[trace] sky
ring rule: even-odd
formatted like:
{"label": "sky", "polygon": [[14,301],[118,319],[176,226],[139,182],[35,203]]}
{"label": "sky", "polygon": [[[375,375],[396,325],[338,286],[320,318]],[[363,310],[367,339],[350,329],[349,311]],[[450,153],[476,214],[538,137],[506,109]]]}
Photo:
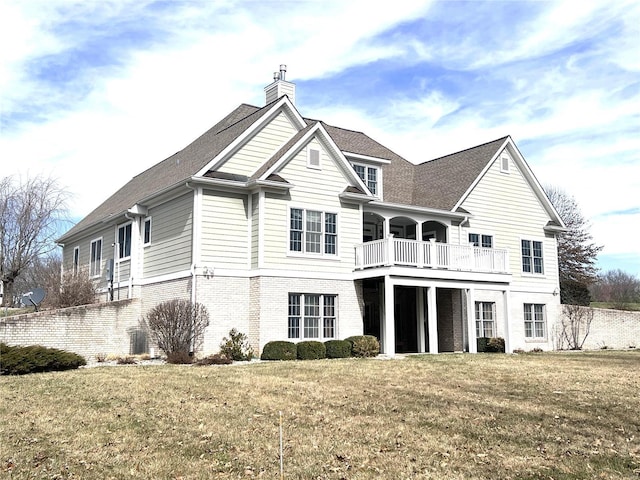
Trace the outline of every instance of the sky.
{"label": "sky", "polygon": [[281,63],[287,65],[287,80],[296,83],[296,105],[303,116],[362,131],[416,164],[510,134],[542,185],[558,187],[575,198],[601,251],[598,259],[601,270],[619,269],[640,276],[640,1],[413,1],[391,2],[351,1],[59,0],[0,0],[0,162],[0,174],[26,177],[40,174],[53,176],[71,193],[70,216],[77,222],[133,176],[186,146],[241,103],[264,106],[264,89]]}

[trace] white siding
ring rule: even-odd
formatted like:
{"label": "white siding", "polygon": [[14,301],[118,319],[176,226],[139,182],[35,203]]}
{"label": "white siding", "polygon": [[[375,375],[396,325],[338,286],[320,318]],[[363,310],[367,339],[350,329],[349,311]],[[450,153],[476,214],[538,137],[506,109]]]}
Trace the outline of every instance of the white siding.
{"label": "white siding", "polygon": [[258,268],[259,244],[259,210],[259,194],[252,194],[252,206],[251,237],[251,268]]}
{"label": "white siding", "polygon": [[144,248],[143,274],[145,278],[182,271],[190,268],[192,251],[192,228],[193,206],[193,194],[187,194],[155,207],[149,208],[149,215],[152,219],[151,244]]}
{"label": "white siding", "polygon": [[[465,226],[463,236],[470,232],[492,234],[495,248],[505,248],[509,249],[510,270],[513,275],[512,286],[539,289],[552,292],[558,281],[556,240],[554,236],[545,234],[544,229],[550,218],[529,184],[523,176],[515,162],[511,159],[509,173],[500,172],[499,158],[490,168],[461,206],[473,215],[468,227]],[[520,243],[521,239],[542,240],[544,248],[544,276],[522,274]]]}
{"label": "white siding", "polygon": [[219,169],[222,172],[240,174],[249,176],[254,172],[284,144],[294,135],[298,132],[284,113],[281,112],[241,148]]}
{"label": "white siding", "polygon": [[[343,173],[319,142],[313,138],[310,145],[320,150],[321,169],[307,168],[307,147],[303,148],[279,173],[283,177],[295,185],[288,196],[267,194],[263,213],[265,222],[264,242],[265,268],[288,269],[294,268],[304,270],[312,269],[319,272],[348,273],[354,269],[354,245],[361,241],[362,232],[361,215],[357,206],[344,204],[340,200],[339,196],[349,184]],[[338,213],[338,255],[315,256],[289,252],[288,221],[288,212],[291,207]]]}
{"label": "white siding", "polygon": [[246,195],[242,195],[220,192],[205,191],[203,196],[202,219],[201,261],[206,265],[212,267],[237,268],[246,268],[249,249],[247,244],[248,232],[248,208]]}

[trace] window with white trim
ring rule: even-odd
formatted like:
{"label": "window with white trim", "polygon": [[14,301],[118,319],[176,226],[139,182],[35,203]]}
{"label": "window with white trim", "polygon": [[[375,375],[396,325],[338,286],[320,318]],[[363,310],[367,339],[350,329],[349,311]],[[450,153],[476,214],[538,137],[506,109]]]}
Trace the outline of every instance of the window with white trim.
{"label": "window with white trim", "polygon": [[470,243],[477,247],[489,248],[493,248],[493,235],[487,235],[475,233],[469,233],[468,238]]}
{"label": "window with white trim", "polygon": [[132,224],[130,221],[129,223],[122,225],[118,227],[118,232],[117,239],[119,247],[118,250],[118,259],[123,260],[129,258],[131,254],[131,242]]}
{"label": "window with white trim", "polygon": [[491,338],[496,336],[495,321],[495,302],[475,302],[476,338],[485,337]]}
{"label": "window with white trim", "polygon": [[79,246],[75,246],[73,252],[73,274],[75,275],[78,273],[79,269]]}
{"label": "window with white trim", "polygon": [[510,167],[510,159],[508,156],[504,155],[500,157],[500,168],[501,172],[505,173],[509,173]]}
{"label": "window with white trim", "polygon": [[90,245],[90,277],[97,277],[101,275],[102,244],[102,238],[98,238],[100,239],[93,240]]}
{"label": "window with white trim", "polygon": [[150,245],[151,241],[151,217],[148,217],[144,219],[143,226],[143,245],[146,246]]}
{"label": "window with white trim", "polygon": [[326,340],[336,338],[337,330],[337,310],[336,312],[337,295],[309,294],[289,293],[288,298],[288,338],[293,339],[309,339]]}
{"label": "window with white trim", "polygon": [[522,271],[525,273],[540,274],[544,274],[543,261],[543,241],[538,241],[522,239],[521,242],[522,266]]}
{"label": "window with white trim", "polygon": [[321,169],[320,156],[320,150],[313,148],[309,147],[307,151],[307,166],[310,168]]}
{"label": "window with white trim", "polygon": [[532,304],[524,303],[524,316],[525,338],[536,339],[541,339],[546,337],[546,329],[545,308],[545,304]]}
{"label": "window with white trim", "polygon": [[289,236],[289,250],[293,252],[298,252],[325,255],[337,255],[337,214],[333,213],[295,208],[290,208]]}
{"label": "window with white trim", "polygon": [[360,164],[352,164],[354,169],[360,178],[368,188],[373,195],[377,195],[378,191],[379,175],[379,169],[376,167]]}

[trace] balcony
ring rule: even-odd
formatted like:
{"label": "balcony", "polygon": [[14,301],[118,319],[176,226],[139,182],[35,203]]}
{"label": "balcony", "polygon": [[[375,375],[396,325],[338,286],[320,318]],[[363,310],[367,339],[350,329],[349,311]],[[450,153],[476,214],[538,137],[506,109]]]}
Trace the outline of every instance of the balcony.
{"label": "balcony", "polygon": [[475,272],[502,273],[508,273],[508,251],[504,249],[484,248],[471,245],[458,245],[428,241],[421,241],[397,238],[391,237],[359,244],[355,248],[355,269],[359,270],[376,267],[391,266],[403,266],[423,268]]}

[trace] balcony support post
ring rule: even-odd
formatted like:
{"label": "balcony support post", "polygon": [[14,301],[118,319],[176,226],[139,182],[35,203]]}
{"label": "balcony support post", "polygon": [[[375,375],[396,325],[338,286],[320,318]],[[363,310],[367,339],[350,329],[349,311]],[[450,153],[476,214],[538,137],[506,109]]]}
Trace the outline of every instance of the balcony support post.
{"label": "balcony support post", "polygon": [[477,353],[477,340],[475,322],[475,291],[472,287],[466,290],[467,304],[467,323],[468,353]]}
{"label": "balcony support post", "polygon": [[395,356],[395,324],[394,311],[395,307],[394,294],[395,287],[391,278],[389,275],[384,277],[384,310],[382,334],[383,334],[382,353],[391,357]]}
{"label": "balcony support post", "polygon": [[427,288],[427,315],[429,346],[429,353],[435,354],[438,353],[438,331],[437,312],[436,291],[436,287],[432,286]]}

